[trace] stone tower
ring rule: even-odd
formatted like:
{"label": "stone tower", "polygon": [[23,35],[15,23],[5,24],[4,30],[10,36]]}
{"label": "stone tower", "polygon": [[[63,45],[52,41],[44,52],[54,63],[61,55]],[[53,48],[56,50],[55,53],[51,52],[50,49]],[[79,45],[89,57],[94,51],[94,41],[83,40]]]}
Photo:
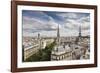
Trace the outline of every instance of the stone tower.
{"label": "stone tower", "polygon": [[[60,33],[59,29],[59,25],[58,23],[57,32],[57,36],[56,41],[57,47],[61,46],[60,45]],[[58,51],[58,48],[57,49],[56,47],[56,51]]]}

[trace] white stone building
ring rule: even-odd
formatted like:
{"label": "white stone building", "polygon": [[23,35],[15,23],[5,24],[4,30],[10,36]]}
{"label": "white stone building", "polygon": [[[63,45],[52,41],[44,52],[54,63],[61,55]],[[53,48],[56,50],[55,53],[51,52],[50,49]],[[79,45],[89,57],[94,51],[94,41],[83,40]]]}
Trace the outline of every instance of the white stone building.
{"label": "white stone building", "polygon": [[[63,40],[65,39],[61,40],[59,26],[58,24],[57,34],[56,41],[56,45],[52,51],[51,54],[51,59],[52,61],[63,60],[73,60],[86,59],[87,58],[88,60],[89,56],[89,52],[87,51],[88,47],[85,47],[82,42],[84,39],[82,39],[81,32],[81,27],[79,27],[79,36],[78,36],[75,38],[70,39],[72,38],[68,39],[67,40],[69,41]],[[85,41],[85,45],[87,46],[88,45]]]}
{"label": "white stone building", "polygon": [[[23,53],[24,57],[24,61],[31,56],[36,53],[41,49],[44,49],[46,46],[46,41],[41,38],[39,33],[38,36],[39,37],[32,39],[31,37],[31,40],[30,40],[26,42],[27,41],[23,42],[23,50],[24,48]],[[25,40],[25,39],[24,38],[24,40]]]}

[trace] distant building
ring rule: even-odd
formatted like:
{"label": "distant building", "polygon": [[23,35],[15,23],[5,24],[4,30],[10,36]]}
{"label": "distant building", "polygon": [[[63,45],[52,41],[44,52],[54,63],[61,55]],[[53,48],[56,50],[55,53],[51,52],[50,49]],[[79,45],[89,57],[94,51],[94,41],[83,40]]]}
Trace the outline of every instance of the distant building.
{"label": "distant building", "polygon": [[[81,26],[79,26],[79,33],[78,37],[73,37],[75,38],[70,37],[69,39],[65,38],[61,39],[60,34],[59,26],[58,24],[57,33],[56,42],[56,46],[54,48],[51,53],[51,59],[52,61],[63,60],[73,60],[82,59],[86,59],[87,58],[88,60],[89,56],[89,51],[87,51],[89,47],[84,47],[88,45],[85,41],[86,44],[84,46],[83,43],[82,43],[84,39],[89,39],[87,38],[83,38],[81,35]],[[88,54],[88,58],[87,56]]]}
{"label": "distant building", "polygon": [[[34,39],[30,38],[31,40],[28,41],[23,43],[24,48],[23,52],[24,52],[23,56],[24,54],[24,61],[31,56],[36,53],[41,49],[44,49],[46,47],[46,43],[41,37],[39,33],[38,36],[38,37]],[[25,40],[25,39],[24,38],[24,40]],[[27,38],[27,40],[28,40],[28,39]]]}
{"label": "distant building", "polygon": [[52,51],[51,56],[51,60],[66,60],[64,59],[68,60],[72,59],[72,48],[70,48],[70,44],[66,44],[65,46],[65,43],[62,43],[61,45],[60,33],[59,28],[59,24],[58,27],[57,32],[56,45]]}
{"label": "distant building", "polygon": [[82,36],[81,31],[81,26],[79,26],[78,32],[79,30],[79,35],[77,36],[64,37],[60,37],[60,29],[58,24],[57,31],[57,35],[56,39],[55,37],[48,37],[50,38],[46,37],[42,37],[39,32],[37,36],[38,37],[32,38],[34,37],[27,37],[23,38],[23,48],[25,49],[21,50],[25,53],[23,53],[24,57],[23,56],[24,61],[31,56],[36,53],[40,50],[44,49],[45,47],[55,41],[56,41],[56,46],[55,46],[53,50],[52,48],[51,55],[51,61],[64,60],[74,60],[85,59],[89,59],[90,57],[90,37],[88,36]]}

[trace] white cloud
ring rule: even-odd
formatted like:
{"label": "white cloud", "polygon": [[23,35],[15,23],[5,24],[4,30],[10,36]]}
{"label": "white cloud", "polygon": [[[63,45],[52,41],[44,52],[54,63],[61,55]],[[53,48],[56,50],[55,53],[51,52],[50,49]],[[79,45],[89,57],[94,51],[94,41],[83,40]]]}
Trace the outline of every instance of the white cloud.
{"label": "white cloud", "polygon": [[[44,16],[42,17],[47,17],[49,20],[40,19],[38,16],[38,18],[34,17],[31,17],[23,16],[23,35],[26,36],[37,36],[38,33],[41,33],[41,36],[56,36],[55,32],[56,33],[57,26],[58,28],[58,23],[54,21],[56,20],[52,17],[42,12],[40,13]],[[89,16],[84,16],[84,15],[82,16],[81,14],[71,13],[57,13],[56,15],[62,18],[64,18],[65,23],[64,21],[63,24],[64,25],[59,25],[60,29],[61,34],[60,32],[60,34],[63,36],[69,36],[78,35],[78,30],[80,24],[82,27],[82,32],[83,30],[82,34],[84,35],[88,35],[89,33],[90,23],[89,18],[90,20]],[[40,31],[37,31],[38,30]]]}
{"label": "white cloud", "polygon": [[34,18],[29,18],[25,17],[25,19],[23,19],[24,24],[23,22],[23,28],[26,29],[38,29],[42,30],[43,28],[43,30],[48,29],[56,29],[56,26],[59,25],[52,20],[48,21],[49,22],[45,22],[45,21]]}
{"label": "white cloud", "polygon": [[[79,15],[78,17],[78,14],[72,13],[72,16],[71,13],[65,14],[63,13],[65,19],[65,23],[66,22],[64,26],[66,27],[64,28],[72,29],[76,29],[76,31],[81,24],[81,26],[84,31],[87,27],[87,30],[89,30],[90,24],[90,17],[88,16],[81,16]],[[62,15],[61,13],[60,17]],[[68,15],[69,15],[69,16],[68,17]]]}
{"label": "white cloud", "polygon": [[72,13],[68,12],[69,13],[59,13],[61,14],[58,13],[57,15],[62,17],[66,19],[67,18],[77,18],[77,14],[76,13]]}

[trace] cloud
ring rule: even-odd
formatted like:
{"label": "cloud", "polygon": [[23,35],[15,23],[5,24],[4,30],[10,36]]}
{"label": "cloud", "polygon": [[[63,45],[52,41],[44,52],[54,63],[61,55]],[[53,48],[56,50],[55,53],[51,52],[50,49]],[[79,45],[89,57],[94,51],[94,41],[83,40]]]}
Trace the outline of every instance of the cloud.
{"label": "cloud", "polygon": [[76,13],[72,13],[68,12],[66,13],[59,13],[61,14],[58,13],[57,15],[66,19],[68,18],[69,19],[76,19],[77,18],[77,14]]}
{"label": "cloud", "polygon": [[72,30],[76,30],[80,27],[78,26],[81,26],[82,30],[89,30],[90,26],[90,15],[85,13],[59,13],[61,14],[57,14],[60,16],[66,19],[65,20],[64,27],[67,29]]}
{"label": "cloud", "polygon": [[50,12],[34,11],[27,11],[25,12],[24,10],[23,15],[23,21],[22,19],[23,23],[23,35],[27,35],[31,36],[35,35],[36,37],[37,33],[41,33],[43,35],[48,36],[46,35],[51,36],[53,36],[54,34],[54,37],[58,26],[59,25],[61,33],[61,35],[65,36],[66,34],[66,36],[73,35],[77,35],[78,33],[79,26],[81,25],[82,30],[84,35],[88,34],[90,34],[86,32],[89,32],[90,26],[90,15],[87,13],[82,13],[68,12],[64,13],[66,12]]}
{"label": "cloud", "polygon": [[[45,30],[46,31],[56,30],[58,25],[53,19],[52,17],[48,16],[48,19],[50,19],[46,21],[43,19],[37,18],[35,17],[23,16],[23,34],[24,32],[26,36],[26,33],[28,36],[28,33],[32,33],[32,34],[36,32],[43,31]],[[42,15],[43,15],[43,14],[42,13]],[[45,15],[45,14],[44,13],[44,15]],[[47,16],[47,15],[46,14],[46,16]]]}

